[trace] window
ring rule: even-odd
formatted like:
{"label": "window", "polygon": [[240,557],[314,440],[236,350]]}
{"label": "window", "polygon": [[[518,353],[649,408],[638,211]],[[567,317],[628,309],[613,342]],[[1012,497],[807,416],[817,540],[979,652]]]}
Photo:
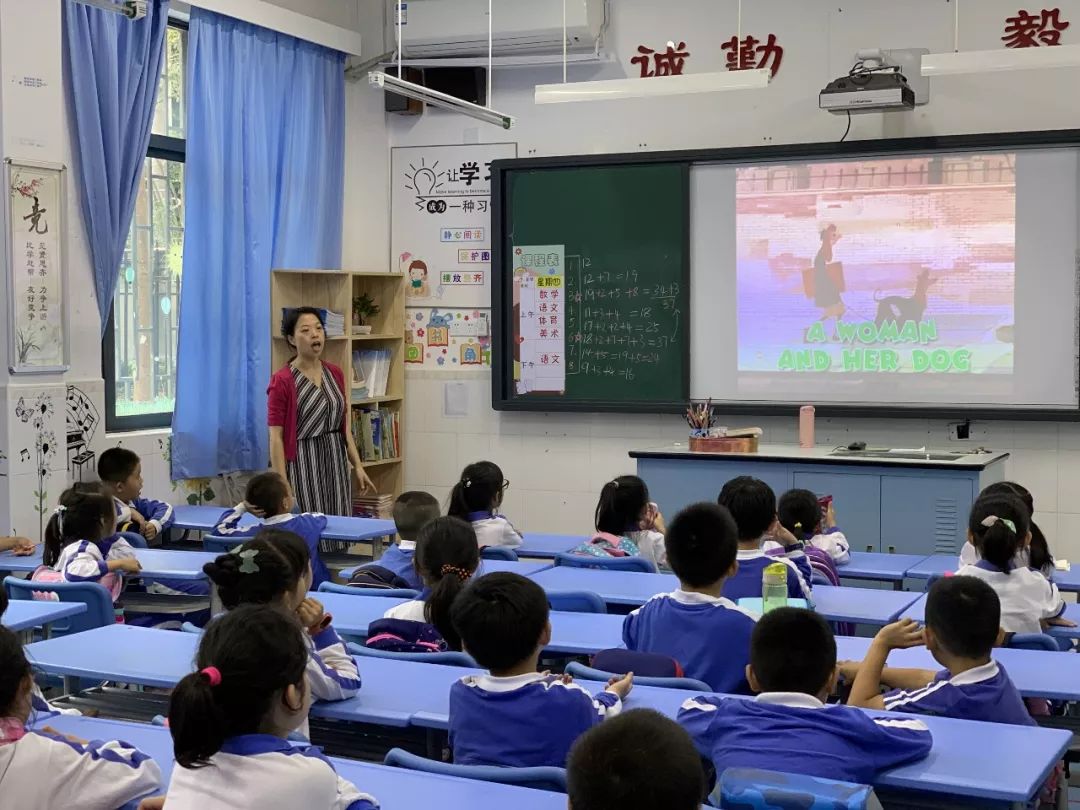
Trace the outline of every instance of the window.
{"label": "window", "polygon": [[170,426],[174,406],[178,317],[181,282],[184,225],[185,91],[187,29],[171,23],[167,32],[166,53],[158,90],[151,138],[140,181],[129,237],[122,262],[103,345],[107,430],[118,431]]}

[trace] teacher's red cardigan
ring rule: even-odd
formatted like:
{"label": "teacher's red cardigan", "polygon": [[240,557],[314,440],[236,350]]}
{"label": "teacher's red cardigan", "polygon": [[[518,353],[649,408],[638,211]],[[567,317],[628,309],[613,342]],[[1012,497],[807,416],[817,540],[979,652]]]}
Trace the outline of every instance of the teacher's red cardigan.
{"label": "teacher's red cardigan", "polygon": [[[297,454],[297,419],[298,401],[296,388],[291,366],[287,364],[273,375],[267,390],[268,398],[268,427],[282,427],[286,461],[295,461]],[[323,365],[328,369],[344,397],[345,391],[344,375],[341,368],[323,360]],[[343,433],[349,429],[349,415],[347,407],[342,426]]]}

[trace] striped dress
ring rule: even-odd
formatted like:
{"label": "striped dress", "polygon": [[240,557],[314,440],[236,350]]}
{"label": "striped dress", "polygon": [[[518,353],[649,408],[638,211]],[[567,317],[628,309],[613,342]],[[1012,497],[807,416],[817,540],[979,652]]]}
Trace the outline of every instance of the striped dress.
{"label": "striped dress", "polygon": [[342,428],[346,405],[343,393],[324,364],[322,387],[317,387],[300,371],[293,366],[292,371],[297,390],[297,455],[295,460],[287,463],[288,478],[301,511],[344,516],[351,516],[349,465],[346,441]]}

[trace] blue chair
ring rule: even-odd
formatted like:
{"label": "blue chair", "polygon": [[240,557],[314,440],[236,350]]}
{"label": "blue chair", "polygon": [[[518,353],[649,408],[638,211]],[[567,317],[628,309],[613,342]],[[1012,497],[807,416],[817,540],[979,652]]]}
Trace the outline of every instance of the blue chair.
{"label": "blue chair", "polygon": [[827,807],[836,810],[881,810],[882,806],[871,786],[794,774],[749,768],[729,768],[723,772],[713,793],[714,805],[723,808],[767,807],[771,810],[803,810],[807,808]]}
{"label": "blue chair", "polygon": [[1063,651],[1056,638],[1042,633],[1017,633],[1008,638],[1005,647],[1016,649],[1057,652]]}
{"label": "blue chair", "polygon": [[600,557],[567,553],[560,553],[555,556],[555,565],[580,568],[653,573],[657,572],[655,566],[649,561],[641,557]]}
{"label": "blue chair", "polygon": [[206,535],[203,539],[203,550],[207,552],[222,554],[231,552],[236,546],[240,545],[250,539],[249,537],[225,537],[213,535]]}
{"label": "blue chair", "polygon": [[553,591],[547,593],[548,600],[551,610],[570,612],[593,613],[602,614],[607,612],[607,606],[601,597],[594,592],[586,591]]}
{"label": "blue chair", "polygon": [[145,538],[140,534],[135,532],[126,531],[117,533],[119,536],[128,542],[128,544],[134,548],[148,548],[148,544]]}
{"label": "blue chair", "polygon": [[353,587],[327,581],[320,584],[317,590],[321,592],[344,594],[355,596],[361,596],[408,599],[415,599],[420,592],[412,589],[388,589]]}
{"label": "blue chair", "polygon": [[181,626],[181,631],[187,633],[196,634],[200,634],[203,632],[203,628],[201,628],[194,624],[190,622],[183,622]]}
{"label": "blue chair", "polygon": [[514,549],[503,546],[486,546],[480,549],[480,555],[482,559],[493,560],[501,560],[514,562],[518,561],[518,556]]}
{"label": "blue chair", "polygon": [[[691,691],[699,693],[709,693],[713,691],[707,684],[699,680],[683,677],[641,677],[634,675],[634,685],[650,686]],[[626,673],[613,673],[591,667],[576,661],[566,664],[565,672],[577,678],[586,680],[605,681],[616,675],[621,675]]]}
{"label": "blue chair", "polygon": [[111,596],[103,586],[95,582],[34,582],[8,575],[3,583],[9,598],[17,600],[34,600],[34,592],[55,594],[60,602],[77,603],[85,604],[87,608],[86,612],[51,623],[51,632],[53,637],[59,637],[92,629],[111,625],[115,623],[115,614]]}
{"label": "blue chair", "polygon": [[375,649],[353,643],[347,643],[347,648],[350,653],[359,657],[377,658],[439,664],[461,667],[478,668],[478,664],[465,652],[449,651],[429,653],[409,652],[403,652]]}
{"label": "blue chair", "polygon": [[410,753],[398,748],[389,750],[384,760],[384,765],[422,772],[531,788],[553,792],[563,793],[567,792],[566,772],[564,768],[550,767],[540,767],[520,768],[493,766],[459,765],[436,761]]}

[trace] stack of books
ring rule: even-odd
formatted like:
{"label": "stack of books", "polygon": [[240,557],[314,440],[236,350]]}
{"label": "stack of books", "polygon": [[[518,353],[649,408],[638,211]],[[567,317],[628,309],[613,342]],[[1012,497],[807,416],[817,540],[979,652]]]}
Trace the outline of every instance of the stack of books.
{"label": "stack of books", "polygon": [[354,399],[374,398],[386,396],[388,379],[391,366],[391,349],[375,349],[373,350],[357,350],[353,352],[353,377]]}
{"label": "stack of books", "polygon": [[400,457],[400,429],[398,412],[383,408],[381,409],[354,409],[352,415],[352,428],[356,444],[362,461],[368,462],[395,459]]}
{"label": "stack of books", "polygon": [[387,519],[392,519],[394,497],[390,495],[360,495],[354,498],[354,516],[366,518]]}

